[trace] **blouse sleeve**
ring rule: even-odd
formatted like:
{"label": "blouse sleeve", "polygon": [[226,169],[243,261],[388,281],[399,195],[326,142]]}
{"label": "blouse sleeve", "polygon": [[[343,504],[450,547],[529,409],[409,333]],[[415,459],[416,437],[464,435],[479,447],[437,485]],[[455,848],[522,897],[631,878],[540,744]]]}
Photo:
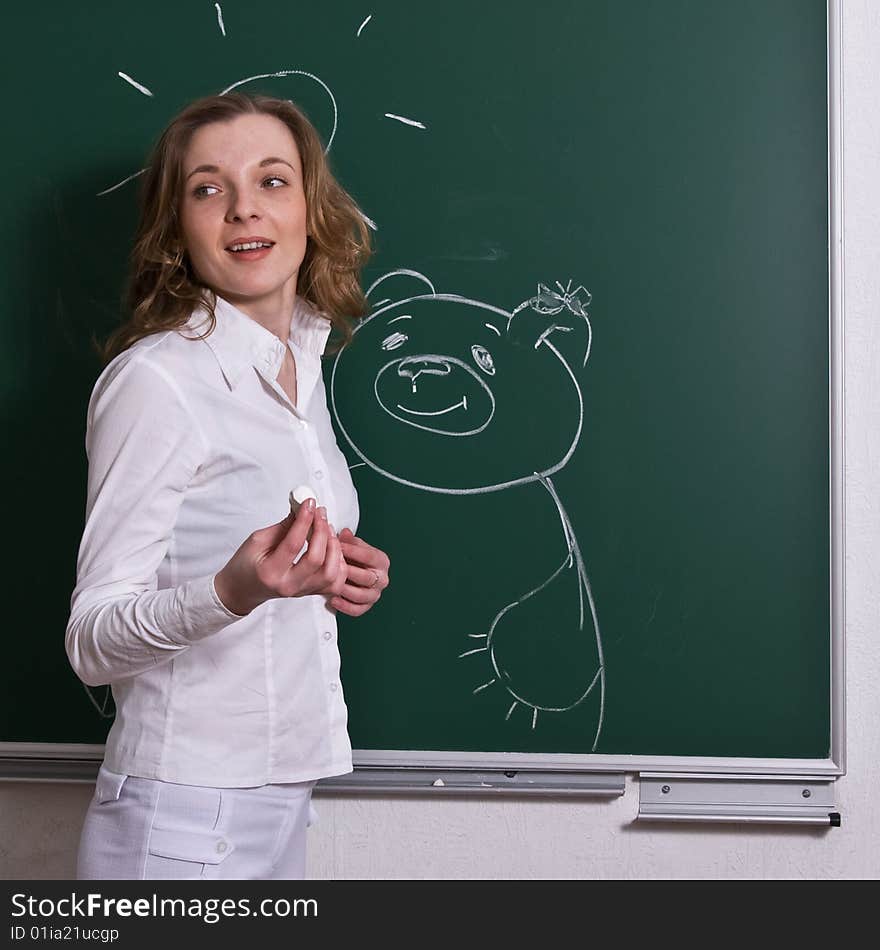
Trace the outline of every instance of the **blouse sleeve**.
{"label": "blouse sleeve", "polygon": [[218,632],[240,617],[227,609],[216,594],[213,575],[195,579],[176,587],[158,590],[158,570],[165,556],[188,484],[207,455],[207,441],[173,380],[160,365],[137,356],[120,367],[108,367],[93,391],[87,420],[86,451],[89,463],[85,525],[77,559],[77,577],[65,639],[67,654],[75,673],[89,686],[102,685],[137,674],[170,660],[200,639]]}

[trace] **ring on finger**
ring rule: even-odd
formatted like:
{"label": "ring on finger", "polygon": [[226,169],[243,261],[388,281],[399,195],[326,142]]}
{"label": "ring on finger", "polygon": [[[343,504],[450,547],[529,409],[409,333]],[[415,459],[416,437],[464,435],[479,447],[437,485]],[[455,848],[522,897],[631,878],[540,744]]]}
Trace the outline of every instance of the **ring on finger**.
{"label": "ring on finger", "polygon": [[376,570],[371,568],[370,570],[374,577],[373,582],[369,585],[369,589],[375,588],[378,584],[380,580],[380,576]]}

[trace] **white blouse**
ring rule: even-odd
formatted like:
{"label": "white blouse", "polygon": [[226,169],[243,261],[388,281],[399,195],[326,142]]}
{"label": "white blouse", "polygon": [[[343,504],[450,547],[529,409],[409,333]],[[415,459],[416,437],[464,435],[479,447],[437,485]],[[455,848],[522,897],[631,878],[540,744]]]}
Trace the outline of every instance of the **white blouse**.
{"label": "white blouse", "polygon": [[336,531],[357,529],[358,503],[347,464],[334,439],[321,371],[321,358],[331,325],[298,297],[288,342],[297,367],[297,406],[293,406],[276,380],[286,349],[275,335],[222,299],[216,303],[216,328],[204,341],[187,339],[203,329],[206,314],[198,309],[182,330],[164,331],[141,339],[109,363],[96,382],[88,408],[86,446],[89,465],[86,515],[65,642],[68,656],[77,675],[89,686],[111,684],[117,712],[106,743],[105,764],[111,771],[184,784],[232,788],[307,781],[352,771],[352,759],[342,687],[335,615],[322,595],[267,600],[244,618],[228,611],[217,596],[212,579],[253,531],[281,521],[289,511],[288,492],[301,483],[311,484]]}

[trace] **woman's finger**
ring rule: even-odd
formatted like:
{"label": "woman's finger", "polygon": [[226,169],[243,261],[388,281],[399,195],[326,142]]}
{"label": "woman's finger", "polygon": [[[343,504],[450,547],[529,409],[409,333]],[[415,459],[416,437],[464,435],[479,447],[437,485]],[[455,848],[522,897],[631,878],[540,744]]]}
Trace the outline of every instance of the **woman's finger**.
{"label": "woman's finger", "polygon": [[314,499],[311,498],[301,505],[295,517],[291,519],[288,530],[277,546],[272,556],[283,565],[289,565],[302,549],[314,524],[317,514]]}
{"label": "woman's finger", "polygon": [[355,604],[340,596],[334,596],[328,603],[331,608],[339,612],[353,617],[357,617],[361,616],[369,610],[372,604]]}
{"label": "woman's finger", "polygon": [[347,563],[387,572],[390,566],[390,561],[387,555],[381,550],[370,545],[356,537],[353,541],[341,540],[343,554]]}
{"label": "woman's finger", "polygon": [[322,570],[327,554],[327,547],[330,536],[330,531],[325,508],[317,508],[311,536],[308,543],[308,550],[300,559],[295,566],[305,563],[304,567],[312,574]]}
{"label": "woman's finger", "polygon": [[379,599],[381,592],[378,588],[370,589],[346,583],[338,593],[337,595],[354,604],[373,604]]}
{"label": "woman's finger", "polygon": [[331,526],[330,527],[326,558],[321,572],[323,583],[321,592],[331,595],[339,594],[346,581],[346,568],[339,541]]}
{"label": "woman's finger", "polygon": [[348,563],[347,575],[349,584],[355,585],[361,588],[383,590],[388,586],[388,578],[386,574],[378,569],[359,567]]}
{"label": "woman's finger", "polygon": [[307,551],[295,561],[288,561],[285,571],[284,596],[298,596],[315,591],[311,579],[321,570],[325,558],[328,533],[326,518],[321,516],[320,509],[315,515]]}

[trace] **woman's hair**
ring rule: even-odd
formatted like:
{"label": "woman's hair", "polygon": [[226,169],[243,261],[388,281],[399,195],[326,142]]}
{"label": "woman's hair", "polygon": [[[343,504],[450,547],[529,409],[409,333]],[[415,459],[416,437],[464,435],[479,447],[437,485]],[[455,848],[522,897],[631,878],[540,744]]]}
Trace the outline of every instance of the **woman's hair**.
{"label": "woman's hair", "polygon": [[139,339],[156,332],[184,326],[196,306],[204,306],[211,318],[206,337],[216,326],[216,295],[198,281],[184,247],[180,211],[184,156],[195,131],[206,125],[252,114],[272,115],[286,125],[296,142],[302,162],[308,233],[306,252],[298,273],[297,293],[331,321],[338,343],[343,344],[351,338],[353,321],[367,312],[368,305],[359,282],[359,274],[371,254],[370,236],[365,220],[354,201],[336,181],[329,168],[319,135],[303,112],[287,100],[231,93],[198,99],[187,107],[171,121],[154,147],[142,181],[139,221],[130,260],[127,290],[129,318],[96,347],[105,364]]}

